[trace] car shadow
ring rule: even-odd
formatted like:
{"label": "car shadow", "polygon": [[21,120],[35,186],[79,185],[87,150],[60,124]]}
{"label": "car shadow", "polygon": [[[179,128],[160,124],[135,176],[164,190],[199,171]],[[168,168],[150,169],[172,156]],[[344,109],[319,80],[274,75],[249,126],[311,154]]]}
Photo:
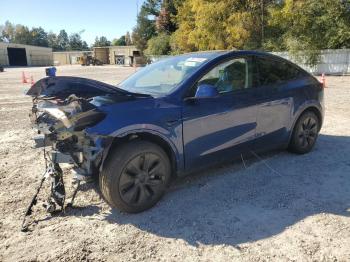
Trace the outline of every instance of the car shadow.
{"label": "car shadow", "polygon": [[197,173],[192,176],[177,180],[160,203],[153,208],[140,214],[125,214],[113,209],[106,213],[101,214],[109,223],[130,224],[140,229],[159,236],[168,238],[181,239],[194,246],[201,244],[225,244],[239,248],[239,244],[275,236],[295,224],[312,215],[324,213],[346,216],[350,216],[350,137],[327,135],[320,134],[317,144],[312,152],[304,155],[295,155],[282,150],[258,155],[264,160],[251,158],[245,160],[245,168],[242,162],[237,162]]}

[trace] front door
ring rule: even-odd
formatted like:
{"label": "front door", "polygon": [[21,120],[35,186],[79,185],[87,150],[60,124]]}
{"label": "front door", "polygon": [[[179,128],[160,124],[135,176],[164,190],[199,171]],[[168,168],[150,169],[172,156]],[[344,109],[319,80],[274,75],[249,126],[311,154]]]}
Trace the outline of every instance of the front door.
{"label": "front door", "polygon": [[185,160],[185,166],[187,170],[197,169],[209,164],[224,160],[233,159],[236,154],[250,149],[255,138],[256,120],[257,111],[255,89],[253,86],[253,78],[251,62],[251,57],[245,58],[235,58],[225,62],[215,67],[200,79],[193,89],[195,90],[200,84],[209,84],[215,86],[220,94],[216,97],[212,98],[202,98],[187,100],[184,101],[183,112],[183,133]]}

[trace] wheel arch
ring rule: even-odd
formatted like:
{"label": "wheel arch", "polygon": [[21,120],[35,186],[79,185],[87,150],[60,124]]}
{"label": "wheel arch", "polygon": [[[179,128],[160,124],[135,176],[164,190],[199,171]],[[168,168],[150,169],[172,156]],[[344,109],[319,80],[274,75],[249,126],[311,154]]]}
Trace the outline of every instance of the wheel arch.
{"label": "wheel arch", "polygon": [[[136,139],[140,139],[146,141],[148,141],[157,145],[163,149],[169,158],[171,165],[172,172],[172,176],[176,175],[179,168],[180,162],[175,146],[169,141],[161,135],[151,131],[140,130],[130,132],[114,137],[112,142],[110,146],[105,153],[105,159],[107,159],[110,152],[115,148]],[[101,165],[101,171],[105,161]]]}
{"label": "wheel arch", "polygon": [[306,112],[310,111],[314,113],[317,117],[319,121],[320,125],[319,126],[319,130],[321,129],[323,122],[322,114],[321,113],[319,109],[315,106],[311,106],[309,107],[308,107],[304,110],[303,111],[299,116],[298,118],[303,114]]}
{"label": "wheel arch", "polygon": [[307,106],[301,110],[300,111],[294,118],[294,119],[291,130],[290,131],[288,142],[289,145],[293,132],[293,131],[298,120],[304,113],[309,112],[314,112],[317,117],[320,123],[319,127],[319,131],[321,128],[323,123],[323,119],[322,115],[321,110],[318,106],[314,105],[311,105]]}

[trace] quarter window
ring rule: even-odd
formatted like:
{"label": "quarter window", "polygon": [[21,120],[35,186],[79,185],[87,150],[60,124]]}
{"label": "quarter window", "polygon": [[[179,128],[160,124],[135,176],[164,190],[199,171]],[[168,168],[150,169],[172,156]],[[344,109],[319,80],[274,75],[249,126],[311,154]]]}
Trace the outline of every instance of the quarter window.
{"label": "quarter window", "polygon": [[301,70],[287,62],[275,60],[276,59],[257,58],[257,64],[259,71],[259,81],[261,85],[272,85],[282,83],[286,81],[289,81],[297,79],[303,76],[304,73]]}

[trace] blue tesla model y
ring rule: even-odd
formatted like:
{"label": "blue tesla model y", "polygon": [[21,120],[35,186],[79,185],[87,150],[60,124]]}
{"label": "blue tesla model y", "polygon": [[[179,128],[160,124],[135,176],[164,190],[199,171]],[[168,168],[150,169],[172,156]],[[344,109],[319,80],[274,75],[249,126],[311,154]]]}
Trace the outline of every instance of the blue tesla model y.
{"label": "blue tesla model y", "polygon": [[323,87],[314,77],[296,65],[282,58],[266,53],[251,51],[215,51],[191,53],[168,58],[144,67],[116,86],[89,79],[73,77],[48,77],[36,82],[28,92],[33,98],[32,120],[43,137],[46,146],[51,145],[55,167],[69,158],[77,174],[81,177],[98,176],[101,191],[104,198],[110,205],[126,212],[140,212],[149,208],[157,203],[166,190],[172,178],[184,175],[220,162],[229,161],[243,153],[283,148],[299,154],[308,153],[314,146],[322,124],[324,112],[323,97]]}

